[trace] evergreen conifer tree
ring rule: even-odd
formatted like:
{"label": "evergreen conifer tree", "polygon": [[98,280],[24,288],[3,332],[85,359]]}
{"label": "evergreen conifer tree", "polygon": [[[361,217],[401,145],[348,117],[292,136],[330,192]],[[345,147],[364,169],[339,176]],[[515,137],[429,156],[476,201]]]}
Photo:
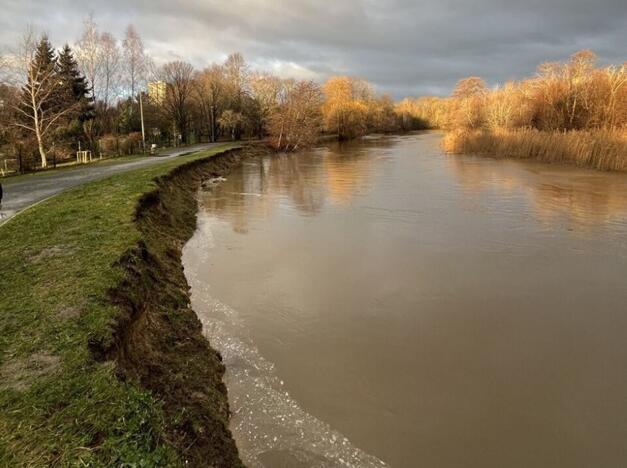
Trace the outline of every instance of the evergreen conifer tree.
{"label": "evergreen conifer tree", "polygon": [[41,109],[45,111],[56,107],[56,89],[57,85],[56,80],[56,68],[57,58],[54,50],[47,36],[43,36],[38,44],[33,62],[31,64],[31,72],[28,77],[28,81],[27,86],[40,86],[39,95],[43,97],[40,105]]}
{"label": "evergreen conifer tree", "polygon": [[33,66],[36,66],[40,71],[49,70],[47,71],[53,70],[56,64],[57,60],[55,52],[47,36],[43,36],[38,44],[37,49],[35,56],[35,60]]}
{"label": "evergreen conifer tree", "polygon": [[77,118],[79,122],[83,123],[94,118],[94,106],[91,92],[86,79],[79,70],[78,65],[73,55],[71,48],[66,44],[60,53],[57,62],[57,74],[62,84],[59,98],[61,99],[63,105],[68,107],[77,105],[77,111],[73,113],[73,117]]}

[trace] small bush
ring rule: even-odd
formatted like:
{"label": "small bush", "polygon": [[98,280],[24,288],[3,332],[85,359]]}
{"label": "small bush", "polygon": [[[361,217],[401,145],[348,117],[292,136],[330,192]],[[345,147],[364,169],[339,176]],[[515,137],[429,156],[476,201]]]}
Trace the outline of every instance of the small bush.
{"label": "small bush", "polygon": [[109,135],[103,136],[100,140],[100,150],[104,156],[119,156],[133,154],[141,151],[142,147],[142,135],[138,131],[127,135],[122,135],[118,136],[114,135]]}

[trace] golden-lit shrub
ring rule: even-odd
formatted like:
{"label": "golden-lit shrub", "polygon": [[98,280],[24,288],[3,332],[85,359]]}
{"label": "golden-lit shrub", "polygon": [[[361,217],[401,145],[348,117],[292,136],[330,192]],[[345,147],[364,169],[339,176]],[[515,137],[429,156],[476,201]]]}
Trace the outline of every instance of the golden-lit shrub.
{"label": "golden-lit shrub", "polygon": [[429,96],[416,99],[412,98],[406,98],[396,104],[395,111],[398,117],[400,127],[404,130],[411,130],[437,128],[444,128],[448,126],[450,99]]}
{"label": "golden-lit shrub", "polygon": [[533,110],[524,93],[524,87],[514,82],[508,82],[506,85],[487,94],[485,98],[484,122],[486,128],[493,129],[502,128],[509,129],[525,127],[531,126],[533,119]]}
{"label": "golden-lit shrub", "polygon": [[399,126],[399,118],[392,100],[389,96],[377,96],[373,90],[372,85],[365,81],[350,77],[340,76],[331,78],[323,85],[324,99],[322,110],[324,128],[326,132],[337,134],[339,139],[348,139],[358,137],[370,132],[388,132],[398,130]]}
{"label": "golden-lit shrub", "polygon": [[284,151],[294,151],[314,144],[317,140],[321,127],[322,118],[320,108],[322,100],[322,95],[319,85],[312,81],[297,81],[289,80],[282,83],[282,88],[278,93],[278,104],[269,111],[269,132],[271,145],[276,149]]}
{"label": "golden-lit shrub", "polygon": [[624,64],[618,67],[595,68],[596,55],[586,49],[573,55],[567,63],[546,63],[539,66],[537,77],[519,82],[511,82],[500,88],[487,90],[480,79],[472,77],[459,82],[450,100],[447,127],[453,130],[444,137],[443,146],[446,151],[454,153],[477,153],[500,157],[510,157],[551,162],[561,162],[601,169],[627,171],[627,70]]}
{"label": "golden-lit shrub", "polygon": [[339,139],[348,139],[363,135],[367,132],[368,107],[367,102],[369,89],[361,81],[345,76],[331,78],[324,84],[323,89],[325,99],[322,108],[324,127],[327,132],[336,133]]}
{"label": "golden-lit shrub", "polygon": [[399,129],[399,120],[395,110],[394,104],[390,96],[384,95],[382,97],[370,100],[367,104],[367,127],[370,132],[392,132]]}
{"label": "golden-lit shrub", "polygon": [[488,93],[485,83],[481,78],[475,77],[469,77],[459,81],[454,89],[452,97],[453,99],[449,115],[452,127],[456,128],[473,129],[480,128],[485,125],[486,117],[486,105]]}

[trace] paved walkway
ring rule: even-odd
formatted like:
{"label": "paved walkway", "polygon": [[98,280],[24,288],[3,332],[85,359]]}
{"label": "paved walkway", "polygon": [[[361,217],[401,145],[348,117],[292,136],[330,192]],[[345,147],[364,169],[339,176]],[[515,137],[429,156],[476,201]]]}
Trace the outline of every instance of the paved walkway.
{"label": "paved walkway", "polygon": [[158,164],[166,160],[197,151],[209,149],[222,143],[209,143],[168,150],[162,153],[157,157],[140,157],[136,160],[116,162],[113,160],[101,163],[51,171],[47,173],[41,173],[23,177],[0,179],[4,190],[4,195],[0,209],[0,224],[22,210],[54,195],[71,188],[93,181],[105,178],[112,175]]}

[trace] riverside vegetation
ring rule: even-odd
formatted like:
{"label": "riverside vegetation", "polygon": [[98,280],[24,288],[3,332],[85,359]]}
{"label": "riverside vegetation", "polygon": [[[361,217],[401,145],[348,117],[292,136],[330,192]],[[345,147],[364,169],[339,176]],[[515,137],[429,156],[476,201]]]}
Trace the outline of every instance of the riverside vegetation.
{"label": "riverside vegetation", "polygon": [[476,153],[499,157],[511,157],[551,162],[566,163],[606,170],[627,171],[627,64],[599,68],[595,65],[596,57],[593,52],[585,50],[574,54],[567,63],[546,63],[540,66],[535,77],[518,82],[510,82],[501,87],[489,90],[481,78],[471,77],[461,80],[450,98],[405,99],[397,107],[398,111],[409,117],[427,122],[429,126],[448,130],[443,142],[444,150],[453,153]]}
{"label": "riverside vegetation", "polygon": [[188,304],[187,286],[180,263],[180,248],[194,231],[196,207],[195,192],[202,179],[223,174],[243,156],[239,152],[218,154],[233,147],[226,145],[221,148],[181,157],[151,168],[127,173],[71,190],[34,207],[3,225],[0,231],[0,283],[2,287],[0,309],[0,466],[30,466],[69,465],[114,466],[200,465],[210,459],[217,466],[240,466],[237,451],[227,428],[228,411],[221,359],[202,336],[200,323]]}
{"label": "riverside vegetation", "polygon": [[266,138],[277,150],[292,151],[313,145],[321,134],[333,135],[342,141],[367,134],[433,128],[447,129],[444,147],[450,153],[481,153],[502,157],[532,158],[548,162],[565,162],[602,169],[624,170],[627,144],[627,69],[625,64],[598,68],[595,53],[586,50],[575,53],[567,63],[542,63],[535,77],[490,89],[482,79],[473,76],[460,81],[449,98],[428,97],[408,98],[395,103],[390,96],[377,94],[368,81],[348,76],[331,76],[323,85],[311,80],[284,79],[263,70],[252,70],[240,53],[233,53],[222,63],[214,63],[199,71],[183,60],[155,66],[134,26],[129,26],[122,42],[107,32],[100,31],[93,18],[87,18],[81,36],[73,47],[66,45],[57,52],[48,38],[27,30],[13,52],[0,58],[0,164],[6,171],[21,172],[48,167],[49,163],[71,159],[79,148],[101,155],[122,155],[140,151],[143,144],[173,145],[204,141]]}
{"label": "riverside vegetation", "polygon": [[48,38],[28,28],[11,52],[0,56],[0,166],[10,172],[24,172],[48,167],[51,163],[75,159],[76,150],[88,150],[97,155],[122,155],[138,152],[143,144],[174,145],[206,141],[266,138],[279,150],[292,151],[313,144],[321,132],[335,133],[342,140],[374,132],[396,131],[400,128],[393,100],[388,96],[379,96],[365,80],[348,77],[332,77],[323,86],[311,80],[284,79],[262,70],[252,70],[240,53],[233,53],[222,63],[214,63],[199,71],[185,61],[174,61],[156,67],[145,49],[141,37],[133,26],[129,26],[122,41],[100,28],[90,16],[85,22],[82,34],[73,46],[65,45],[58,51]]}

